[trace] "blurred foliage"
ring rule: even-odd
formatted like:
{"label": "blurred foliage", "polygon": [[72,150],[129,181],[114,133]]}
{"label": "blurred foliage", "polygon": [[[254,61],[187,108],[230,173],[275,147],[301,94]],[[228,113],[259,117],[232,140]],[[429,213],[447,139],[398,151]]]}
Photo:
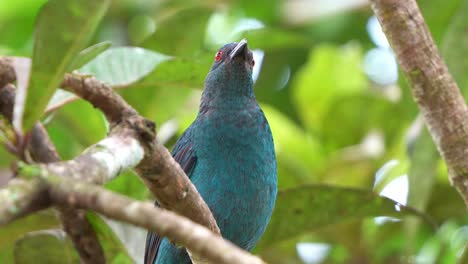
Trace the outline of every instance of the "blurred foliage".
{"label": "blurred foliage", "polygon": [[[256,67],[260,69],[255,85],[256,95],[269,121],[274,135],[278,164],[280,193],[270,227],[255,252],[271,263],[467,263],[468,253],[463,251],[468,239],[468,216],[462,200],[449,183],[446,169],[438,154],[428,133],[417,120],[418,112],[404,78],[392,86],[381,86],[368,80],[361,66],[366,52],[374,46],[366,30],[366,23],[372,14],[368,6],[311,18],[299,24],[290,24],[288,17],[295,16],[294,9],[285,8],[290,1],[230,1],[220,0],[184,1],[114,0],[95,32],[90,16],[99,21],[99,8],[90,8],[79,1],[53,1],[59,10],[82,10],[86,16],[79,12],[73,17],[52,12],[35,26],[35,21],[45,0],[0,1],[0,55],[33,57],[33,79],[36,74],[34,68],[44,71],[44,81],[34,85],[33,100],[40,100],[39,108],[47,103],[65,68],[93,75],[117,88],[123,97],[143,115],[156,121],[159,133],[166,137],[168,149],[196,115],[203,82],[217,48],[225,43],[247,37],[250,48],[263,55],[256,58]],[[0,263],[28,263],[27,259],[37,258],[40,252],[50,252],[50,264],[57,258],[63,263],[73,263],[77,261],[68,241],[53,231],[44,232],[39,230],[58,228],[59,224],[53,213],[45,211],[0,228]],[[468,4],[460,0],[418,1],[430,29],[463,93],[467,95],[468,21],[465,17]],[[32,101],[28,103],[34,114],[30,120],[41,117],[62,158],[70,159],[106,135],[106,124],[103,115],[86,102],[78,100],[44,116]],[[110,263],[132,263],[126,246],[98,216],[89,216],[104,246]],[[110,189],[140,200],[151,199],[149,192],[133,172],[127,172],[105,185]],[[404,175],[408,175],[409,191],[407,203],[418,211],[378,195]],[[7,169],[14,159],[3,148],[0,152],[0,166]],[[49,104],[60,102],[70,96],[59,89]],[[323,1],[308,1],[310,11],[325,9]],[[66,4],[80,2],[79,9],[66,9]],[[314,248],[327,248],[320,255]],[[131,255],[137,263],[142,256]],[[431,220],[440,227],[434,231]],[[403,192],[403,186],[393,192]],[[317,258],[308,259],[307,254]]]}
{"label": "blurred foliage", "polygon": [[[86,1],[76,0],[70,0],[65,2],[60,0],[51,0],[42,7],[36,21],[34,36],[34,44],[31,70],[27,95],[24,107],[23,128],[25,131],[29,131],[40,117],[48,102],[61,82],[63,76],[78,55],[79,51],[85,47],[106,12],[110,2],[109,0],[97,1],[90,0]],[[21,90],[18,86],[18,98]],[[48,52],[51,50],[55,52]]]}
{"label": "blurred foliage", "polygon": [[39,259],[45,263],[49,263],[53,264],[57,263],[71,263],[80,261],[77,253],[73,248],[72,242],[66,238],[65,233],[59,229],[55,229],[53,230],[42,230],[29,233],[16,241],[14,249],[15,263],[21,264],[34,263]]}

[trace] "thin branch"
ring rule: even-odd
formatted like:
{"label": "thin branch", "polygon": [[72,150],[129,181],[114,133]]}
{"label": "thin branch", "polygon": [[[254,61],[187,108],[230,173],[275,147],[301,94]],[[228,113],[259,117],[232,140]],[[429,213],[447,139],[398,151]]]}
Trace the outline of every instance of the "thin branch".
{"label": "thin branch", "polygon": [[4,57],[0,59],[0,88],[6,85],[15,81],[16,77],[14,69],[12,66],[12,60],[8,58]]}
{"label": "thin branch", "polygon": [[144,150],[139,141],[135,138],[133,130],[124,128],[125,124],[120,124],[111,135],[85,150],[80,156],[72,160],[40,165],[40,167],[48,171],[52,174],[74,179],[78,181],[83,181],[98,184],[102,184],[114,178],[124,171],[132,168],[138,164],[143,158]]}
{"label": "thin branch", "polygon": [[62,83],[62,87],[88,101],[105,114],[109,122],[113,122],[115,123],[121,121],[125,116],[136,115],[136,111],[108,86],[104,83],[99,81],[93,77],[73,74],[66,74]]}
{"label": "thin branch", "polygon": [[32,159],[37,162],[48,163],[52,162],[56,162],[60,160],[60,157],[55,147],[51,141],[44,127],[38,122],[33,128],[32,132],[29,139],[28,150],[31,155]]}
{"label": "thin branch", "polygon": [[461,195],[468,207],[468,156],[465,152],[468,148],[468,109],[457,85],[450,74],[439,53],[415,0],[371,0],[372,8],[380,22],[387,37],[410,84],[413,96],[419,107],[438,149],[447,165],[451,181]]}
{"label": "thin branch", "polygon": [[[7,85],[0,86],[0,115],[3,115],[10,123],[12,119],[13,108],[15,95],[15,89],[13,85],[11,84],[5,84]],[[0,65],[2,64],[2,60],[0,58]],[[1,74],[0,72],[0,79],[2,79]]]}
{"label": "thin branch", "polygon": [[86,212],[82,210],[64,207],[57,207],[59,212],[58,216],[63,226],[63,228],[72,241],[75,248],[79,254],[81,263],[91,263],[95,264],[100,263],[106,263],[104,251],[98,239],[96,232],[86,217]]}
{"label": "thin branch", "polygon": [[62,178],[58,179],[53,176],[45,176],[45,178],[50,178],[50,197],[54,202],[63,206],[92,210],[110,218],[133,224],[157,233],[168,238],[176,243],[184,246],[191,252],[199,256],[203,256],[211,261],[208,263],[231,264],[244,264],[264,263],[260,258],[253,256],[215,234],[206,228],[170,211],[158,208],[152,204],[147,202],[139,202],[111,192],[97,186],[77,182]]}
{"label": "thin branch", "polygon": [[15,179],[10,181],[7,185],[0,189],[0,225],[4,225],[21,217],[45,208],[50,205],[47,192],[47,186],[42,181],[36,180],[28,181]]}
{"label": "thin branch", "polygon": [[71,95],[73,96],[67,98],[52,105],[48,105],[45,111],[45,113],[46,115],[56,111],[66,105],[78,100],[80,98],[74,95]]}

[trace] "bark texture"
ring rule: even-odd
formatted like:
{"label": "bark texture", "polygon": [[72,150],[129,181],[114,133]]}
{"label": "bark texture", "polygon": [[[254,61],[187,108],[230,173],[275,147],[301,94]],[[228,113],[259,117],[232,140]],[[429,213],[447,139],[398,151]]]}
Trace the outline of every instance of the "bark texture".
{"label": "bark texture", "polygon": [[451,182],[461,195],[468,207],[468,110],[463,97],[456,83],[450,74],[436,46],[415,0],[371,0],[371,6],[381,24],[384,31],[410,84],[414,99],[418,105],[438,149],[447,165]]}

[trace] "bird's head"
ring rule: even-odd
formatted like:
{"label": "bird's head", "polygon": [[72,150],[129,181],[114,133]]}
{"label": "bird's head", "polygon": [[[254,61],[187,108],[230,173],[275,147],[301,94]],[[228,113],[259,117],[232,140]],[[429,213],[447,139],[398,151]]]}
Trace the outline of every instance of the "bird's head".
{"label": "bird's head", "polygon": [[207,76],[205,82],[205,87],[203,96],[205,100],[215,100],[216,98],[223,97],[223,99],[239,96],[253,96],[253,92],[252,88],[253,84],[252,75],[252,71],[255,63],[254,61],[252,52],[248,49],[247,40],[244,39],[237,43],[230,43],[225,45],[218,50],[215,56],[213,64],[210,71]]}
{"label": "bird's head", "polygon": [[242,39],[239,43],[230,43],[225,45],[217,51],[214,60],[212,67],[209,74],[223,74],[223,75],[236,72],[238,74],[243,74],[247,75],[251,77],[253,67],[255,62],[254,61],[252,53],[248,48],[247,41],[246,39]]}

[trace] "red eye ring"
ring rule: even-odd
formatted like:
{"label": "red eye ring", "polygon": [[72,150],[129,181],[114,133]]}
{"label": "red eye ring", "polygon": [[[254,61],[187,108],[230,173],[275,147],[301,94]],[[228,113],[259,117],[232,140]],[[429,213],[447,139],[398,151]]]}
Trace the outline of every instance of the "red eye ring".
{"label": "red eye ring", "polygon": [[215,57],[216,62],[217,61],[221,60],[222,55],[222,51],[218,51]]}

